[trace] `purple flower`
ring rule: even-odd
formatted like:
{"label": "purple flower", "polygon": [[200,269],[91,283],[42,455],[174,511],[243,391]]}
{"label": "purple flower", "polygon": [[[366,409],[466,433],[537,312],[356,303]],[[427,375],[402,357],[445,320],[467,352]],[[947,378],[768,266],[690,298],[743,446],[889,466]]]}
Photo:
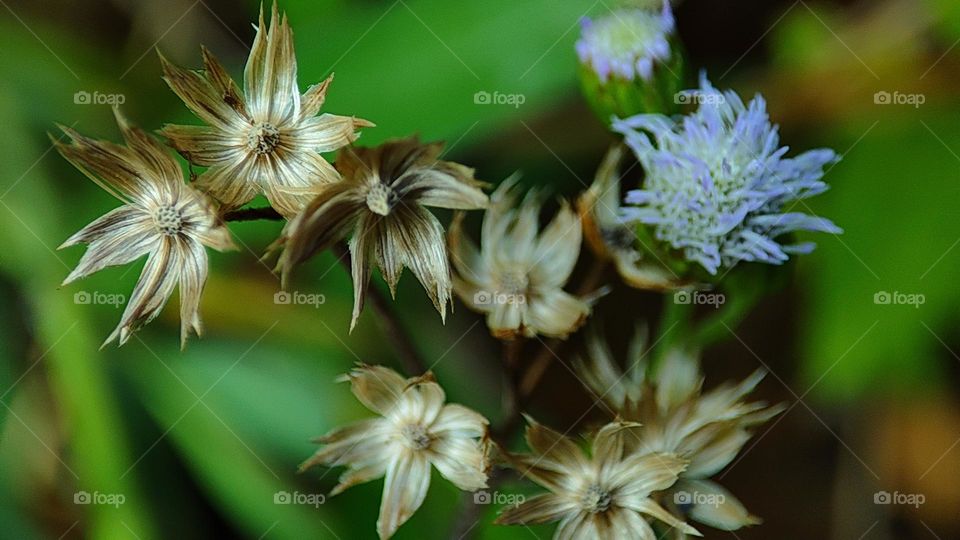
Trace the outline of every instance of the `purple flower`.
{"label": "purple flower", "polygon": [[790,211],[790,204],[824,192],[829,187],[821,180],[825,167],[838,161],[836,153],[829,149],[812,150],[791,158],[784,158],[789,148],[780,146],[777,126],[770,122],[763,98],[758,95],[746,105],[733,91],[719,92],[702,74],[700,90],[682,94],[687,102],[699,104],[697,111],[677,119],[649,113],[614,121],[613,130],[622,134],[646,172],[644,186],[627,194],[621,217],[628,223],[640,223],[650,226],[657,239],[682,252],[686,258],[715,275],[721,267],[731,267],[741,261],[781,264],[793,253],[808,253],[814,248],[812,243],[782,244],[777,240],[785,234],[800,230],[839,233],[840,229],[827,219]]}

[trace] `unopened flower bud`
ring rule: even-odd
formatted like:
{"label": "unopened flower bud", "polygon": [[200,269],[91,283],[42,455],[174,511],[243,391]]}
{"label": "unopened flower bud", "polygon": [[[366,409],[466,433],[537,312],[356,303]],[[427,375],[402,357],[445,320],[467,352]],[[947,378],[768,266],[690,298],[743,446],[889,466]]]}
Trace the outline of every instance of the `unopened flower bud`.
{"label": "unopened flower bud", "polygon": [[584,93],[591,106],[604,122],[609,123],[612,116],[622,118],[641,113],[674,113],[678,108],[677,96],[683,82],[683,60],[675,35],[675,21],[668,0],[664,2],[661,10],[639,7],[627,7],[619,8],[602,17],[583,20],[581,35],[575,46],[581,64],[580,77]]}

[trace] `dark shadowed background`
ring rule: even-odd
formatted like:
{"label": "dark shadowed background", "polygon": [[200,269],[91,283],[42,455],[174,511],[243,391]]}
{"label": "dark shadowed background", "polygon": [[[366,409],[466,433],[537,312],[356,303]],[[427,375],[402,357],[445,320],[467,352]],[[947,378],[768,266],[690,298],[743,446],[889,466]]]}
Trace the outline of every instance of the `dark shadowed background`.
{"label": "dark shadowed background", "polygon": [[[96,351],[122,313],[109,299],[130,293],[142,263],[107,270],[62,289],[57,287],[82,254],[82,248],[55,251],[63,239],[117,204],[56,154],[48,138],[58,122],[101,138],[119,139],[107,101],[120,99],[129,118],[152,131],[166,122],[198,123],[162,81],[155,47],[181,66],[199,67],[202,42],[239,77],[253,36],[258,3],[218,0],[0,1],[0,403],[0,536],[7,538],[141,538],[222,536],[252,538],[373,538],[382,481],[361,485],[321,505],[274,504],[276,493],[326,493],[340,471],[295,474],[296,465],[314,451],[309,438],[367,414],[335,376],[358,360],[396,365],[396,356],[368,311],[353,334],[347,335],[351,298],[349,278],[329,254],[318,257],[299,272],[291,288],[326,300],[319,306],[275,304],[279,281],[258,258],[281,228],[277,222],[231,224],[242,250],[211,256],[213,268],[201,305],[207,333],[179,353],[176,301],[124,348]],[[765,364],[772,372],[757,391],[764,399],[789,403],[787,412],[761,428],[740,459],[719,476],[765,524],[736,534],[705,530],[709,538],[947,539],[960,537],[960,404],[958,400],[960,297],[960,4],[952,0],[798,1],[687,0],[676,11],[692,74],[705,68],[716,86],[765,95],[786,143],[796,151],[830,145],[845,158],[826,175],[832,190],[810,202],[810,211],[832,218],[846,233],[815,237],[819,250],[782,270],[790,284],[768,297],[703,356],[709,384],[740,377]],[[479,177],[494,183],[520,168],[527,182],[573,198],[589,181],[611,139],[579,98],[574,47],[580,17],[607,12],[605,0],[284,0],[295,33],[301,89],[336,71],[325,111],[371,119],[378,127],[364,131],[360,145],[414,133],[449,142],[447,157],[477,167]],[[410,273],[402,278],[397,307],[451,398],[496,419],[500,416],[499,350],[476,315],[459,306],[444,328]],[[576,339],[549,371],[530,408],[539,419],[564,431],[593,403],[567,368]],[[445,538],[460,498],[449,484],[437,480],[421,509],[396,538]],[[657,295],[626,290],[602,301],[597,312],[616,341],[622,342],[636,317],[655,321],[664,299]],[[472,532],[483,538],[550,538],[552,526],[508,528],[491,526],[492,505]],[[474,103],[477,91],[524,96],[519,106]],[[884,492],[911,496],[924,504],[876,504]],[[604,418],[596,407],[579,423],[586,427]],[[119,503],[84,505],[84,494]],[[510,484],[506,489],[532,494],[539,488]]]}

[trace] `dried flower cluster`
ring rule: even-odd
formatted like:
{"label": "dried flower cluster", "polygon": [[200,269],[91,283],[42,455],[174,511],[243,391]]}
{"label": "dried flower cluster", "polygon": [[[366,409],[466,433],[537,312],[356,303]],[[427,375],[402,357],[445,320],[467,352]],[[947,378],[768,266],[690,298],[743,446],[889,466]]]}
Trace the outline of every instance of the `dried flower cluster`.
{"label": "dried flower cluster", "polygon": [[765,373],[759,370],[738,384],[726,384],[706,392],[702,390],[703,381],[696,353],[678,346],[670,349],[655,370],[650,366],[645,332],[638,331],[632,344],[626,370],[618,368],[607,344],[596,331],[588,338],[588,359],[580,362],[578,369],[581,378],[593,393],[623,418],[643,424],[642,436],[625,442],[637,452],[670,452],[687,460],[688,467],[678,475],[679,479],[663,497],[668,507],[676,514],[722,530],[732,530],[759,523],[731,493],[709,479],[732,462],[752,435],[750,430],[783,411],[783,406],[769,406],[762,402],[747,403],[743,400],[763,378]]}
{"label": "dried flower cluster", "polygon": [[[484,315],[490,334],[522,352],[525,338],[567,338],[580,330],[609,289],[602,265],[610,262],[627,286],[662,292],[704,279],[722,287],[719,270],[750,262],[780,264],[813,246],[792,240],[795,231],[840,232],[829,220],[789,210],[792,204],[825,191],[824,169],[838,159],[833,150],[813,150],[788,159],[760,96],[745,105],[735,93],[715,90],[704,76],[695,95],[700,106],[685,117],[648,114],[613,119],[612,133],[622,135],[601,163],[591,186],[577,198],[576,210],[562,198],[552,219],[542,220],[547,198],[542,190],[521,188],[518,175],[501,183],[489,197],[469,167],[442,159],[443,143],[423,143],[416,137],[394,139],[372,148],[354,147],[359,131],[374,124],[354,117],[319,114],[333,77],[299,92],[292,29],[274,4],[268,26],[261,11],[257,32],[244,72],[242,91],[212,54],[203,48],[203,71],[185,70],[160,57],[165,81],[204,125],[165,125],[159,133],[190,165],[205,169],[189,184],[173,152],[115,112],[125,146],[87,138],[64,126],[69,142],[54,141],[59,153],[124,205],[90,223],[60,247],[88,244],[87,252],[63,283],[148,256],[120,323],[103,344],[128,341],[133,332],[156,317],[179,285],[182,346],[191,331],[202,332],[198,306],[208,272],[207,247],[220,251],[235,247],[226,224],[232,213],[262,193],[286,224],[268,250],[285,285],[294,269],[321,252],[347,243],[354,298],[350,329],[357,325],[376,265],[394,297],[404,267],[412,270],[444,322],[454,294],[469,308]],[[492,484],[491,466],[507,467],[548,490],[499,514],[501,525],[557,522],[556,539],[688,537],[701,534],[688,521],[727,531],[758,523],[739,500],[710,478],[732,463],[756,428],[784,409],[745,400],[765,375],[760,370],[741,382],[704,391],[696,342],[650,352],[644,331],[637,333],[625,368],[617,366],[607,340],[595,330],[586,341],[586,357],[575,366],[587,389],[612,412],[608,423],[580,437],[563,435],[527,417],[526,440],[532,454],[512,452],[498,444],[509,442],[510,432],[494,441],[486,417],[464,406],[446,403],[446,393],[422,363],[410,379],[386,367],[361,364],[344,376],[357,399],[378,416],[333,430],[316,440],[322,447],[300,467],[346,467],[332,493],[384,477],[377,531],[382,540],[391,537],[425,502],[433,469],[461,490],[476,491]],[[646,84],[662,75],[656,64],[681,58],[673,47],[674,19],[667,1],[661,10],[627,8],[585,25],[576,51],[601,79],[643,79],[642,86],[621,86],[625,101],[665,104],[671,95],[647,97],[671,85]],[[584,237],[601,269],[575,288]],[[467,210],[484,210],[478,245],[468,235]],[[505,358],[510,381],[533,372],[526,362]],[[633,158],[643,180],[622,194]],[[448,232],[430,208],[456,210]],[[521,406],[504,414],[519,426]],[[337,152],[332,164],[323,154]]]}

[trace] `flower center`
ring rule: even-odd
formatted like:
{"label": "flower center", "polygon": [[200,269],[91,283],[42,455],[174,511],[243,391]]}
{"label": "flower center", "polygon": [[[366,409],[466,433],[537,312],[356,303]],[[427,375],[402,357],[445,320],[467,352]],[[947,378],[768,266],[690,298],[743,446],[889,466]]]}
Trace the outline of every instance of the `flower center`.
{"label": "flower center", "polygon": [[379,215],[384,216],[388,215],[399,199],[396,193],[388,186],[378,181],[370,187],[367,193],[366,200],[366,204],[371,211]]}
{"label": "flower center", "polygon": [[168,236],[174,236],[180,233],[183,229],[183,222],[181,214],[175,207],[169,205],[160,207],[153,215],[154,224],[161,233]]}
{"label": "flower center", "polygon": [[411,449],[418,450],[423,450],[429,447],[431,440],[430,436],[422,425],[418,424],[406,424],[401,430],[404,441]]}
{"label": "flower center", "polygon": [[515,269],[506,271],[501,275],[500,282],[500,293],[513,295],[517,295],[525,293],[529,285],[529,281],[527,272]]}
{"label": "flower center", "polygon": [[608,510],[612,502],[612,497],[610,493],[596,484],[592,484],[588,489],[581,500],[581,504],[585,510],[591,513],[599,513]]}
{"label": "flower center", "polygon": [[278,129],[270,123],[262,123],[253,127],[248,136],[248,147],[259,155],[264,155],[273,152],[280,142],[280,134]]}

